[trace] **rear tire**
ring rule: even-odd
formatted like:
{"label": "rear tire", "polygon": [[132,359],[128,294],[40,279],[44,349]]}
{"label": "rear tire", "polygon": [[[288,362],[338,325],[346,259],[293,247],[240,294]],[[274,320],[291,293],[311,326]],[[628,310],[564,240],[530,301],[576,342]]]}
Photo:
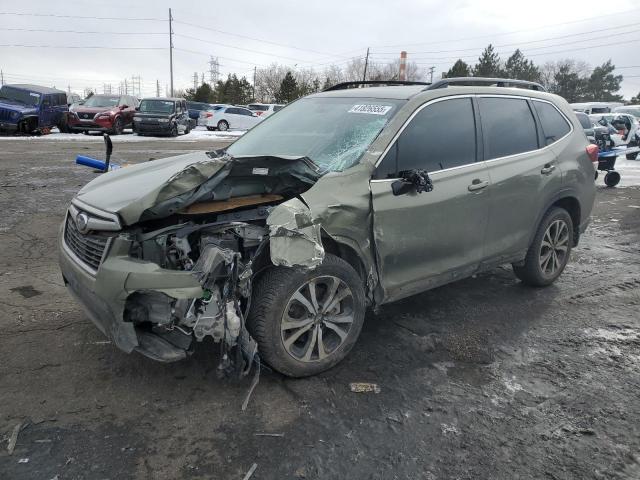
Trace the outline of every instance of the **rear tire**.
{"label": "rear tire", "polygon": [[333,367],[347,355],[357,340],[364,322],[365,308],[365,296],[363,282],[357,272],[346,261],[327,253],[322,264],[311,270],[299,268],[272,267],[266,270],[254,287],[247,327],[258,343],[261,358],[282,374],[293,377],[303,377],[320,373]]}
{"label": "rear tire", "polygon": [[562,273],[569,259],[574,239],[574,226],[570,215],[565,209],[558,207],[552,207],[544,216],[529,248],[523,266],[513,265],[513,270],[516,276],[525,284],[536,287],[543,287],[552,284]]}
{"label": "rear tire", "polygon": [[222,120],[218,122],[217,127],[219,131],[227,131],[229,128],[229,124],[224,120]]}
{"label": "rear tire", "polygon": [[609,187],[614,187],[620,182],[621,178],[620,174],[618,172],[614,171],[610,171],[605,175],[604,180],[605,184]]}

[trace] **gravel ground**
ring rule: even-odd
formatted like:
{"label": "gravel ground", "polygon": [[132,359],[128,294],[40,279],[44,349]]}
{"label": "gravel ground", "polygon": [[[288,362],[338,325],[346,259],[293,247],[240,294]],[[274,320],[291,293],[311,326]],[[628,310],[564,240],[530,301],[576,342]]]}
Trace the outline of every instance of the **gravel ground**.
{"label": "gravel ground", "polygon": [[[264,372],[245,413],[240,408],[250,380],[235,383],[216,378],[217,354],[205,343],[184,363],[165,365],[119,351],[89,322],[64,289],[57,267],[56,236],[68,202],[79,188],[96,175],[89,169],[71,164],[76,153],[101,157],[101,141],[56,141],[54,136],[33,141],[3,138],[0,142],[0,231],[3,255],[0,259],[0,479],[241,479],[254,463],[258,464],[252,479],[640,479],[640,465],[640,187],[625,179],[626,168],[638,178],[636,164],[625,162],[620,189],[599,188],[593,222],[559,282],[543,290],[528,289],[517,282],[508,266],[383,307],[378,313],[368,313],[360,340],[349,357],[335,369],[313,378],[295,380]],[[139,162],[199,149],[221,148],[227,140],[214,137],[130,141],[127,137],[114,137],[115,159]],[[352,393],[349,382],[376,382],[381,393]],[[19,432],[12,456],[6,453],[14,431]]]}

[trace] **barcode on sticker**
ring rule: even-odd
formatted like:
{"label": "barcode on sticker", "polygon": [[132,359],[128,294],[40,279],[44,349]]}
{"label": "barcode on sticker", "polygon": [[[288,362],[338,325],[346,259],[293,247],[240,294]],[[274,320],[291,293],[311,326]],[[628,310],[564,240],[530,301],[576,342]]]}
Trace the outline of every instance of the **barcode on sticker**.
{"label": "barcode on sticker", "polygon": [[362,104],[360,105],[353,105],[347,113],[361,113],[379,115],[385,115],[392,108],[391,106],[370,104]]}
{"label": "barcode on sticker", "polygon": [[252,173],[255,175],[268,175],[269,169],[267,168],[253,168]]}

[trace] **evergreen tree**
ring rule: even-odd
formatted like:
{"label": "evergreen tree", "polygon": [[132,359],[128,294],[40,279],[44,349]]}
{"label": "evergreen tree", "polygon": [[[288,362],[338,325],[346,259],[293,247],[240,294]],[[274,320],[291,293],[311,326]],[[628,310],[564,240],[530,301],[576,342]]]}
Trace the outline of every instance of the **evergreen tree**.
{"label": "evergreen tree", "polygon": [[620,85],[623,79],[623,75],[614,75],[615,66],[609,61],[595,68],[586,83],[586,99],[593,101],[622,101],[622,95],[615,94],[620,90]]}
{"label": "evergreen tree", "polygon": [[526,59],[520,50],[518,48],[506,61],[504,72],[505,77],[515,79],[533,81],[540,81],[541,73],[537,66],[531,61]]}
{"label": "evergreen tree", "polygon": [[195,90],[192,88],[186,90],[185,95],[185,99],[198,102],[210,103],[214,101],[214,91],[208,83],[204,83]]}
{"label": "evergreen tree", "polygon": [[559,66],[557,71],[554,76],[553,83],[554,87],[552,92],[561,96],[570,103],[579,101],[583,98],[587,82],[578,74],[578,72],[572,69],[570,64],[566,63]]}
{"label": "evergreen tree", "polygon": [[467,77],[471,76],[471,70],[468,64],[459,58],[454,64],[448,71],[446,74],[446,78]]}
{"label": "evergreen tree", "polygon": [[294,77],[290,71],[288,71],[281,83],[280,88],[276,95],[276,102],[281,103],[287,103],[292,101],[299,97],[299,91],[297,83]]}
{"label": "evergreen tree", "polygon": [[490,43],[482,53],[473,69],[473,76],[478,77],[497,77],[501,76],[501,64],[499,56],[495,51],[492,45]]}

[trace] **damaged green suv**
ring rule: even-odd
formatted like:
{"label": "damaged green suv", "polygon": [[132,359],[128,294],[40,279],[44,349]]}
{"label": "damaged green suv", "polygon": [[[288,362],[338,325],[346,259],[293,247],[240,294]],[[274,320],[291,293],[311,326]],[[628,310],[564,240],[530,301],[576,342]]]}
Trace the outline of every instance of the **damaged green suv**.
{"label": "damaged green suv", "polygon": [[183,359],[193,351],[194,344],[210,337],[221,353],[220,369],[235,376],[246,374],[259,359],[288,376],[310,376],[334,366],[347,355],[361,332],[366,310],[510,262],[521,281],[534,286],[550,285],[560,274],[588,221],[595,197],[593,151],[569,105],[559,97],[545,93],[538,84],[498,79],[451,79],[431,85],[402,85],[359,88],[343,85],[300,99],[261,123],[225,150],[186,154],[120,169],[103,175],[86,185],[73,200],[61,229],[60,264],[65,283],[96,325],[121,349],[166,362]]}

